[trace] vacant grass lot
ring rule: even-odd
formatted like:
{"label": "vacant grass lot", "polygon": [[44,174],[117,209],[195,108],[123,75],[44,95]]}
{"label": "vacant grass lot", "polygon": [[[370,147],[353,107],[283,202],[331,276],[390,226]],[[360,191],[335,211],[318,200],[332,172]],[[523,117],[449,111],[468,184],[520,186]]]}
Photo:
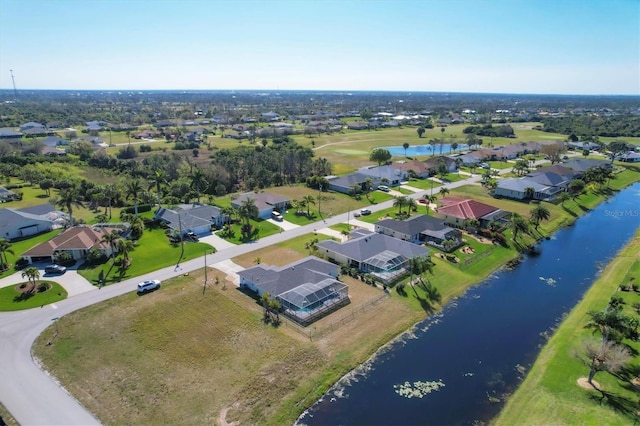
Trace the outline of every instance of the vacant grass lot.
{"label": "vacant grass lot", "polygon": [[[219,419],[222,409],[228,409],[227,420],[247,424],[289,424],[344,374],[362,362],[379,347],[422,316],[392,296],[325,337],[312,342],[285,326],[277,328],[261,323],[261,307],[233,287],[222,290],[222,285],[209,285],[206,294],[202,292],[202,270],[166,283],[161,290],[141,297],[131,293],[65,316],[59,323],[60,335],[54,340],[52,327],[44,332],[34,346],[35,353],[73,395],[105,424],[222,424]],[[360,283],[355,293],[368,292],[370,297],[382,292]],[[53,338],[53,345],[45,344]]]}
{"label": "vacant grass lot", "polygon": [[[619,284],[640,281],[640,231],[606,268],[581,301],[563,322],[544,348],[526,378],[517,391],[507,402],[505,407],[493,424],[498,425],[513,425],[517,424],[540,425],[554,424],[559,425],[609,425],[638,424],[640,420],[640,405],[638,399],[638,388],[627,381],[634,373],[625,380],[602,371],[594,377],[608,396],[603,398],[602,394],[595,390],[586,390],[577,385],[577,378],[588,376],[588,368],[573,355],[580,350],[580,343],[591,336],[591,331],[583,328],[589,320],[588,311],[604,309],[612,295],[623,296],[626,302],[625,314],[634,315],[631,305],[640,302],[639,293],[617,291]],[[640,364],[640,342],[624,341],[636,351],[632,364],[637,375]]]}

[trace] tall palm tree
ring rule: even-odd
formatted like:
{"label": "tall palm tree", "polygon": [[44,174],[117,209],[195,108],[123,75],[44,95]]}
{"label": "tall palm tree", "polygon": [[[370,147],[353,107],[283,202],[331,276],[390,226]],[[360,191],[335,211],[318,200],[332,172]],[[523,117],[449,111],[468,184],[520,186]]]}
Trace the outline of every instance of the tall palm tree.
{"label": "tall palm tree", "polygon": [[537,231],[540,221],[546,221],[550,219],[550,212],[546,206],[539,204],[533,208],[530,212],[530,217],[535,223],[535,228]]}
{"label": "tall palm tree", "polygon": [[0,238],[0,271],[6,270],[9,266],[8,262],[7,253],[14,255],[14,251],[11,248],[12,243],[8,240],[4,238]]}
{"label": "tall palm tree", "polygon": [[245,225],[249,225],[251,219],[255,219],[258,216],[259,212],[254,199],[248,196],[243,202],[238,211],[238,213],[241,218],[245,223]]}
{"label": "tall palm tree", "polygon": [[403,145],[402,144],[405,153],[405,157],[407,157],[407,149],[409,148],[410,144],[408,142],[404,142]]}
{"label": "tall palm tree", "polygon": [[112,217],[112,205],[114,200],[119,197],[120,193],[120,189],[118,185],[114,184],[106,184],[103,191],[108,204],[109,214],[109,219],[113,218]]}
{"label": "tall palm tree", "polygon": [[190,176],[190,180],[193,188],[196,191],[198,204],[200,200],[201,191],[207,188],[208,184],[205,173],[201,168],[196,166]]}
{"label": "tall palm tree", "polygon": [[157,193],[157,197],[158,209],[162,208],[161,207],[162,186],[167,183],[167,175],[165,171],[161,169],[156,169],[153,174],[151,183],[149,189],[156,187],[155,188]]}
{"label": "tall palm tree", "polygon": [[525,233],[529,231],[529,227],[527,221],[519,214],[515,212],[511,214],[510,224],[510,228],[513,233],[513,241],[515,242],[519,233]]}
{"label": "tall palm tree", "polygon": [[408,201],[406,196],[397,196],[399,197],[395,197],[393,204],[394,207],[398,207],[399,208],[398,212],[398,216],[402,214],[402,208],[407,205],[407,201]]}
{"label": "tall palm tree", "polygon": [[60,207],[63,211],[65,210],[69,214],[69,218],[70,226],[73,226],[74,222],[73,215],[73,207],[83,208],[84,206],[79,193],[75,187],[71,187],[69,188],[61,189],[56,197],[52,201],[53,205]]}
{"label": "tall palm tree", "polygon": [[429,213],[430,209],[430,205],[436,203],[437,199],[437,197],[438,196],[434,195],[425,194],[424,196],[423,194],[423,199],[426,200],[426,204],[427,214]]}
{"label": "tall palm tree", "polygon": [[535,188],[529,186],[524,189],[525,197],[525,198],[529,199],[533,199],[535,195]]}
{"label": "tall palm tree", "polygon": [[37,284],[37,280],[40,278],[40,274],[38,269],[32,266],[27,268],[21,273],[22,278],[27,278],[28,280],[33,286],[31,292],[35,288]]}
{"label": "tall palm tree", "polygon": [[129,264],[128,263],[130,259],[129,255],[135,248],[135,244],[132,240],[126,239],[122,239],[118,241],[118,249],[119,251],[122,255],[125,261],[125,264]]}
{"label": "tall palm tree", "polygon": [[120,240],[120,236],[116,231],[112,231],[112,232],[104,234],[101,240],[102,243],[105,243],[109,245],[111,249],[111,257],[114,258],[117,251],[118,244]]}
{"label": "tall palm tree", "polygon": [[125,187],[125,195],[127,199],[133,199],[134,203],[134,212],[136,219],[138,216],[138,205],[139,199],[142,189],[139,179],[126,180]]}
{"label": "tall palm tree", "polygon": [[416,200],[412,198],[408,197],[407,198],[407,203],[406,201],[407,211],[407,216],[410,216],[413,209],[416,208],[417,204]]}
{"label": "tall palm tree", "polygon": [[441,197],[442,198],[449,194],[449,189],[445,187],[442,187],[439,191],[439,193]]}
{"label": "tall palm tree", "polygon": [[305,204],[307,209],[307,217],[310,217],[310,206],[311,204],[315,205],[316,204],[315,199],[312,195],[305,195],[302,200]]}

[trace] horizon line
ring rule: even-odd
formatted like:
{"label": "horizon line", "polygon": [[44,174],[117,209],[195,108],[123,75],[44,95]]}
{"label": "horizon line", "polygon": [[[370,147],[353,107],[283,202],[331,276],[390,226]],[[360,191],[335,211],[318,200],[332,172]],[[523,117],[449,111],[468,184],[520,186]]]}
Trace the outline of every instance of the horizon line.
{"label": "horizon line", "polygon": [[47,91],[51,92],[55,91],[68,92],[186,92],[226,92],[230,93],[235,92],[269,92],[273,93],[290,92],[316,92],[339,93],[402,93],[410,95],[414,93],[419,94],[442,94],[440,95],[455,94],[492,95],[546,96],[582,96],[587,97],[591,96],[595,97],[612,96],[640,97],[640,93],[636,94],[622,93],[595,93],[591,94],[579,93],[545,93],[523,92],[486,92],[480,91],[476,92],[462,91],[440,91],[418,90],[362,89],[351,90],[345,89],[202,89],[136,89],[69,89],[71,88],[61,89],[23,88],[19,89],[9,88],[0,88],[0,92],[7,92],[18,93],[28,91]]}

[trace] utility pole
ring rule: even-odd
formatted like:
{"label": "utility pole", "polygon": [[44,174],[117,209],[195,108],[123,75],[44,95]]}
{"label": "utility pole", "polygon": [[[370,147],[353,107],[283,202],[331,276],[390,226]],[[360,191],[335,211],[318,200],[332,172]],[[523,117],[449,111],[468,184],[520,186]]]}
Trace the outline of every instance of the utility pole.
{"label": "utility pole", "polygon": [[207,279],[207,264],[206,259],[207,251],[205,248],[204,253],[204,276],[203,291],[203,295],[204,295],[206,291]]}
{"label": "utility pole", "polygon": [[17,100],[17,91],[16,87],[15,82],[13,71],[14,70],[10,70],[11,77],[12,79],[14,94],[14,100]]}

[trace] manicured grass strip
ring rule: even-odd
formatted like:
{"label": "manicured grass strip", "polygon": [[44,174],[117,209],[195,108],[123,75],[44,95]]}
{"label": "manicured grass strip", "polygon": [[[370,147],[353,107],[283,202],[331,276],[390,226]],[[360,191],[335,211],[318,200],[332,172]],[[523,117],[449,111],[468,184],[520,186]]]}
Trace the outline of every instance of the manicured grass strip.
{"label": "manicured grass strip", "polygon": [[[38,292],[37,288],[30,296],[26,296],[15,288],[21,284],[8,286],[0,289],[0,311],[14,311],[28,309],[36,307],[40,307],[65,299],[69,293],[60,285],[52,281],[43,280],[39,280],[37,284],[44,283],[48,284],[50,288],[43,292]],[[32,284],[25,283],[28,287]]]}
{"label": "manicured grass strip", "polygon": [[[632,240],[605,269],[600,277],[587,292],[581,302],[574,308],[542,350],[527,377],[492,424],[499,425],[514,425],[518,424],[537,425],[555,424],[610,425],[635,424],[639,421],[638,391],[632,385],[605,372],[598,373],[594,378],[611,397],[600,400],[601,394],[596,391],[583,389],[576,384],[577,379],[588,375],[588,368],[572,355],[580,349],[581,342],[592,334],[583,327],[589,320],[588,311],[604,309],[612,295],[624,295],[626,302],[624,314],[634,315],[631,310],[632,301],[639,302],[640,296],[636,293],[616,291],[619,285],[630,281],[631,275],[640,282],[639,260],[640,256],[640,230]],[[640,361],[640,343],[624,340],[637,352],[631,364],[637,368]]]}

